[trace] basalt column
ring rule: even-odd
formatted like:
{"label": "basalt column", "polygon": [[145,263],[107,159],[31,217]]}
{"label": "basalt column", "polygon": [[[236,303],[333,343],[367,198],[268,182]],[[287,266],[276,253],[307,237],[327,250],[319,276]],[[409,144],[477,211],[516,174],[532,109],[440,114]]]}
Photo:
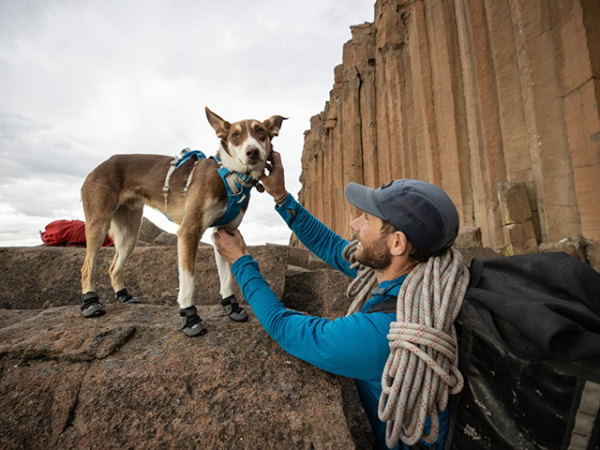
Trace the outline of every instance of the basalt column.
{"label": "basalt column", "polygon": [[[335,83],[323,112],[312,118],[310,130],[306,131],[300,201],[329,227],[346,238],[351,238],[350,221],[358,212],[343,199],[344,185],[352,181],[375,187],[393,179],[405,177],[429,181],[442,187],[456,203],[463,226],[480,227],[483,244],[508,254],[536,251],[539,243],[554,243],[568,237],[581,236],[592,246],[600,237],[600,120],[598,105],[600,94],[600,4],[593,0],[557,0],[549,1],[504,0],[378,0],[374,6],[374,22],[352,27],[352,38],[344,47],[342,64],[335,69]],[[527,225],[506,223],[503,211],[507,183],[517,183],[531,210]],[[527,227],[526,236],[512,230]]]}

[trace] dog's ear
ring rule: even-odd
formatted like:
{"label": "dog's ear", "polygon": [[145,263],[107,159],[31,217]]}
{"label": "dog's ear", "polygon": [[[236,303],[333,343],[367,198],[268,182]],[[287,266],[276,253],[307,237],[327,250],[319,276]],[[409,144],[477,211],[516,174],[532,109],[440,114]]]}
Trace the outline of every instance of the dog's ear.
{"label": "dog's ear", "polygon": [[275,115],[264,121],[263,123],[272,136],[278,136],[279,131],[281,127],[283,120],[287,120],[288,118],[282,116],[276,115]]}
{"label": "dog's ear", "polygon": [[211,111],[208,107],[205,107],[206,116],[210,124],[216,132],[217,136],[224,141],[227,139],[228,134],[231,124],[223,119],[219,116]]}

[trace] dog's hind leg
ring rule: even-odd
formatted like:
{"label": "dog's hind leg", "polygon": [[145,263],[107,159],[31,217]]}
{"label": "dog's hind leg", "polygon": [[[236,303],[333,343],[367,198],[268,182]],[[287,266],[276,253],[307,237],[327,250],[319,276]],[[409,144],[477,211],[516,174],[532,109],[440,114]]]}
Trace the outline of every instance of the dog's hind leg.
{"label": "dog's hind leg", "polygon": [[92,215],[86,209],[86,254],[84,264],[81,270],[82,276],[82,304],[81,309],[84,317],[89,318],[101,316],[106,313],[103,305],[99,302],[99,298],[95,290],[95,267],[99,251],[107,233],[110,225],[110,213],[103,212],[97,215]]}
{"label": "dog's hind leg", "polygon": [[[215,258],[220,281],[220,294],[222,298],[221,303],[228,317],[233,320],[242,322],[248,320],[248,314],[237,302],[233,290],[235,281],[231,269],[231,264],[222,257],[219,252],[215,250]],[[240,214],[231,222],[224,227],[237,230],[245,212],[240,212]],[[214,242],[216,232],[218,228],[214,228],[211,237]]]}
{"label": "dog's hind leg", "polygon": [[143,205],[139,204],[127,204],[119,207],[113,216],[111,224],[110,233],[115,245],[116,253],[109,271],[112,286],[115,292],[115,298],[121,303],[139,303],[138,299],[130,295],[125,287],[123,274],[125,264],[135,247],[138,237],[142,219],[143,211]]}
{"label": "dog's hind leg", "polygon": [[103,315],[105,311],[95,290],[95,267],[99,251],[106,237],[114,213],[118,206],[118,200],[120,193],[120,187],[119,180],[112,176],[115,162],[108,159],[88,175],[81,189],[81,198],[86,220],[85,228],[86,234],[86,254],[84,264],[81,270],[82,276],[82,304],[81,309],[84,317],[95,317]]}
{"label": "dog's hind leg", "polygon": [[191,214],[187,214],[184,219],[177,233],[178,239],[179,283],[179,288],[178,301],[180,308],[180,315],[182,319],[182,326],[181,330],[188,336],[194,337],[205,334],[207,331],[200,317],[194,304],[194,296],[195,282],[194,277],[196,257],[198,245],[204,231],[204,227],[199,229],[197,224],[202,222],[201,218],[194,218]]}

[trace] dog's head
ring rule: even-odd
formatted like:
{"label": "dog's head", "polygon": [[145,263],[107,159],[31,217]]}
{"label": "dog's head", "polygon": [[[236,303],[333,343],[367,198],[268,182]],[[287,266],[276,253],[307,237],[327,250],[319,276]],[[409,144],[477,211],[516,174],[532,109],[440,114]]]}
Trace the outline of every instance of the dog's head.
{"label": "dog's head", "polygon": [[232,124],[226,121],[206,107],[205,109],[208,120],[221,141],[222,150],[228,155],[220,155],[226,165],[229,156],[245,167],[241,171],[238,166],[232,169],[249,173],[262,174],[267,160],[271,157],[272,147],[271,139],[277,136],[283,121],[288,118],[277,115],[263,121],[251,119],[239,121]]}

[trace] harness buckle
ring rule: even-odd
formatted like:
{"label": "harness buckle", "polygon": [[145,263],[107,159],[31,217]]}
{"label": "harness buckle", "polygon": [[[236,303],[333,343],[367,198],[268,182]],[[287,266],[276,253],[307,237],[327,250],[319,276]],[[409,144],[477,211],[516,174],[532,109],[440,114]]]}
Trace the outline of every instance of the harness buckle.
{"label": "harness buckle", "polygon": [[169,186],[165,186],[167,185],[163,186],[162,190],[164,194],[168,194],[170,189]]}

